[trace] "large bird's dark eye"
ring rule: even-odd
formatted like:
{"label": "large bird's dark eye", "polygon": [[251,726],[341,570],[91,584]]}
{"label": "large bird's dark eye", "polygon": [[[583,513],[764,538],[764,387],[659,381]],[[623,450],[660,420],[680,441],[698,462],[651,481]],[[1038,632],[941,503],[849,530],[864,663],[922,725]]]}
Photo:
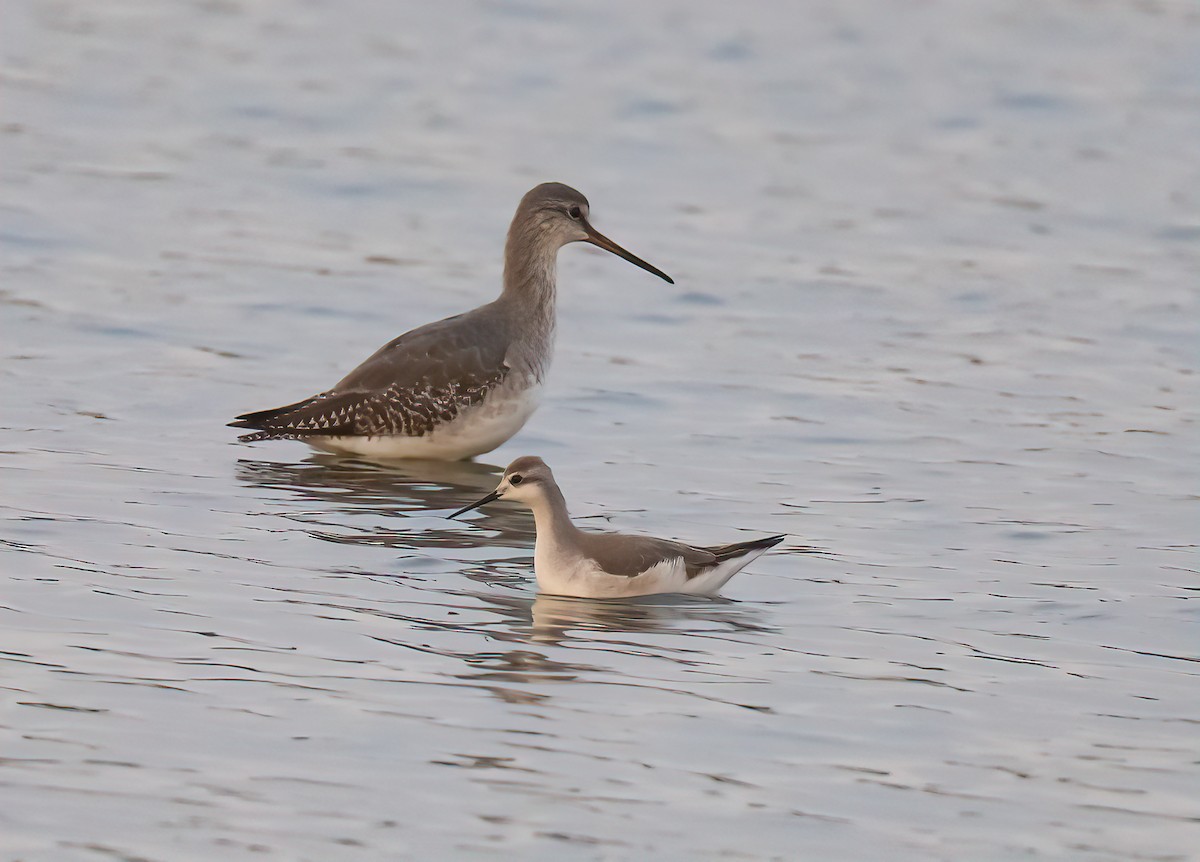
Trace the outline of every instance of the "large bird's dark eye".
{"label": "large bird's dark eye", "polygon": [[568,214],[572,219],[579,220],[582,216],[582,212],[580,206],[573,206],[568,209]]}
{"label": "large bird's dark eye", "polygon": [[509,477],[509,481],[511,485],[520,485],[524,478],[520,475],[513,475]]}

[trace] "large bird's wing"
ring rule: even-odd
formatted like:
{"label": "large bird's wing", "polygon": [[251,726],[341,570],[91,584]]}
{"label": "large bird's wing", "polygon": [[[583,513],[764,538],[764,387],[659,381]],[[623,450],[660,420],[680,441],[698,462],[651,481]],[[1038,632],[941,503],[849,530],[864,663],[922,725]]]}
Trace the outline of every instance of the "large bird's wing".
{"label": "large bird's wing", "polygon": [[257,429],[257,433],[242,436],[243,441],[320,436],[424,436],[441,424],[453,420],[464,408],[481,402],[487,394],[502,383],[510,370],[505,360],[509,345],[508,329],[490,305],[471,312],[419,327],[389,342],[328,391],[284,407],[243,414],[230,426]]}

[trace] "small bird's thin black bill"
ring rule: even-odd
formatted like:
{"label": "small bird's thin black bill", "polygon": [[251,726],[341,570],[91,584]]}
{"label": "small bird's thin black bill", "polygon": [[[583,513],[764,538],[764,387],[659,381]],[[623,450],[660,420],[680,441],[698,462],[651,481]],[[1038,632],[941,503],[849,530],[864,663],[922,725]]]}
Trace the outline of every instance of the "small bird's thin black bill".
{"label": "small bird's thin black bill", "polygon": [[661,278],[671,284],[675,283],[672,278],[660,270],[626,250],[594,229],[588,222],[584,221],[583,226],[588,236],[587,241],[626,260],[643,269]]}
{"label": "small bird's thin black bill", "polygon": [[458,516],[500,498],[499,492],[493,491],[481,499],[464,507],[448,516],[449,519],[457,518]]}

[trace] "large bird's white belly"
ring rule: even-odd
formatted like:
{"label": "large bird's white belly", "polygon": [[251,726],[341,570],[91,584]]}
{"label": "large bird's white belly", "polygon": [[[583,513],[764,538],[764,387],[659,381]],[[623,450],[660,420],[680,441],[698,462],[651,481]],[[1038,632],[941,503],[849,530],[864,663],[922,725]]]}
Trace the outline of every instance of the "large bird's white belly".
{"label": "large bird's white belly", "polygon": [[540,386],[520,388],[513,386],[499,388],[477,405],[467,408],[452,420],[435,428],[431,433],[420,437],[397,435],[369,437],[343,436],[305,439],[313,447],[340,454],[353,454],[371,458],[401,459],[462,460],[489,452],[505,442],[520,430],[539,404]]}

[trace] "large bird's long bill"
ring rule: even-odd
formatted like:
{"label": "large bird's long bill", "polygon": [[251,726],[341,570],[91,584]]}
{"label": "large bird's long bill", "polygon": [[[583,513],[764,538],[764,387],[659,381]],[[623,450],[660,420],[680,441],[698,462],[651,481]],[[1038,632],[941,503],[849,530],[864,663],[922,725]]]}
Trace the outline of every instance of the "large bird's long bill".
{"label": "large bird's long bill", "polygon": [[584,221],[583,226],[587,234],[587,241],[626,260],[643,269],[661,278],[670,284],[674,284],[673,279],[660,270],[626,250],[594,229],[589,222]]}
{"label": "large bird's long bill", "polygon": [[477,501],[468,505],[448,516],[449,520],[456,518],[460,515],[484,505],[497,499],[500,497],[499,492],[494,491]]}

